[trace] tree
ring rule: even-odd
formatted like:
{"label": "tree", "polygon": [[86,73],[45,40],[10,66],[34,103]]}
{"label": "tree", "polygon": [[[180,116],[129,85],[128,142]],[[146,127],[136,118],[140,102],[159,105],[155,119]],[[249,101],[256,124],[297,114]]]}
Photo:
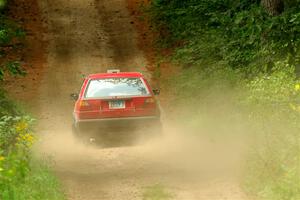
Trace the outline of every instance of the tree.
{"label": "tree", "polygon": [[284,10],[284,4],[283,0],[263,0],[261,1],[262,5],[270,15],[275,16],[281,14]]}

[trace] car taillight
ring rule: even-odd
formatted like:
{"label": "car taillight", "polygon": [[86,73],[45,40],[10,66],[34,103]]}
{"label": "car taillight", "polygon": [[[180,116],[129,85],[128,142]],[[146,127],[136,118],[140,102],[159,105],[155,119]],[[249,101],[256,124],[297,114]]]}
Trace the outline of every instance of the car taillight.
{"label": "car taillight", "polygon": [[145,103],[144,101],[145,105],[150,104],[154,104],[155,103],[155,99],[153,98],[147,98],[146,100],[145,98]]}
{"label": "car taillight", "polygon": [[155,101],[154,98],[147,98],[146,100],[145,98],[145,103],[147,104],[151,104],[156,102]]}
{"label": "car taillight", "polygon": [[83,100],[79,102],[79,106],[81,107],[85,107],[90,105],[89,104],[87,101]]}
{"label": "car taillight", "polygon": [[89,102],[85,100],[81,100],[81,102],[80,100],[78,104],[79,110],[87,110],[90,106]]}

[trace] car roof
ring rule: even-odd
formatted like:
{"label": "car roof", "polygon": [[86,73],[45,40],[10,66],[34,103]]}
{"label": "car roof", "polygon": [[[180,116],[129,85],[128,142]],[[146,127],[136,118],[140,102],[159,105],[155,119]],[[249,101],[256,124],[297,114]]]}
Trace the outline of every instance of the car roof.
{"label": "car roof", "polygon": [[124,77],[139,78],[144,76],[141,73],[137,72],[119,72],[117,73],[103,73],[91,74],[86,78],[90,79],[107,78],[126,78]]}

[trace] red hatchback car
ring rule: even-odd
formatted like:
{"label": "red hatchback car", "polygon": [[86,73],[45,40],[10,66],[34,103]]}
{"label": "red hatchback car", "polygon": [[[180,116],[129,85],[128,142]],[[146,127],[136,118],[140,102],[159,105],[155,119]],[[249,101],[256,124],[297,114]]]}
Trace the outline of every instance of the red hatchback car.
{"label": "red hatchback car", "polygon": [[74,116],[74,122],[73,127],[76,133],[87,136],[91,133],[100,135],[108,130],[114,130],[118,128],[125,131],[140,128],[152,129],[157,131],[161,129],[160,113],[160,109],[157,101],[154,95],[158,95],[160,90],[152,90],[149,84],[143,75],[137,72],[119,72],[119,70],[109,70],[107,73],[93,74],[85,78],[79,95],[73,94],[72,97],[76,99],[73,116]]}

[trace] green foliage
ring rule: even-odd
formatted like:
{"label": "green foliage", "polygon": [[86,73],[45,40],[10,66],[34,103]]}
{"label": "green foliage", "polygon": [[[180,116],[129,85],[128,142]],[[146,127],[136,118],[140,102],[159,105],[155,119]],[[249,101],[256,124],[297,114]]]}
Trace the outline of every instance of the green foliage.
{"label": "green foliage", "polygon": [[20,63],[16,61],[10,61],[6,63],[6,69],[13,75],[24,75],[26,74],[24,70],[21,67]]}
{"label": "green foliage", "polygon": [[[177,0],[153,0],[149,12],[153,21],[154,29],[160,33],[158,44],[162,47],[170,47],[174,49],[173,60],[183,66],[180,74],[165,83],[174,95],[171,107],[184,107],[186,114],[181,111],[175,116],[181,120],[188,119],[185,123],[191,125],[196,125],[206,132],[222,135],[227,132],[235,132],[241,135],[250,133],[252,139],[248,158],[245,169],[245,189],[260,199],[288,200],[300,198],[300,90],[299,70],[300,62],[300,1],[284,0],[285,10],[280,16],[269,16],[261,6],[259,0],[189,0],[185,1]],[[241,123],[247,124],[241,130]]]}
{"label": "green foliage", "polygon": [[296,102],[300,100],[298,92],[294,90],[296,83],[296,78],[294,70],[294,67],[285,62],[277,62],[271,72],[267,74],[261,74],[257,76],[250,81],[247,86],[250,93],[247,97],[248,103],[258,106],[264,106],[269,105],[275,108],[286,107],[284,108],[289,109],[289,104]]}
{"label": "green foliage", "polygon": [[[286,11],[281,15],[276,17],[270,17],[260,5],[259,1],[214,0],[194,1],[180,1],[175,0],[171,1],[156,0],[152,2],[151,13],[152,18],[156,23],[158,22],[157,28],[161,34],[160,43],[166,45],[172,45],[179,41],[184,44],[177,49],[175,57],[182,62],[189,64],[197,63],[208,59],[212,60],[216,63],[220,62],[224,63],[232,68],[242,68],[246,70],[248,76],[250,71],[256,72],[265,69],[264,65],[271,65],[279,59],[288,55],[298,55],[300,40],[300,30],[299,21],[300,11],[292,7],[287,7]],[[300,63],[298,58],[293,57],[291,62],[296,63]]]}
{"label": "green foliage", "polygon": [[0,0],[0,11],[4,9],[7,3],[7,0]]}
{"label": "green foliage", "polygon": [[22,68],[19,62],[15,61],[9,61],[7,62],[3,65],[1,66],[0,64],[0,79],[1,81],[4,77],[5,72],[9,72],[11,75],[15,76],[19,75],[23,76],[27,74],[26,73]]}
{"label": "green foliage", "polygon": [[189,126],[189,130],[195,129],[195,133],[208,134],[210,138],[218,138],[235,134],[234,135],[238,137],[250,134],[249,138],[254,138],[251,144],[246,164],[245,177],[245,190],[253,195],[257,195],[261,199],[272,199],[276,200],[285,199],[299,199],[300,155],[300,82],[296,77],[294,71],[294,67],[285,61],[276,63],[269,73],[261,73],[250,80],[243,80],[243,74],[232,69],[223,66],[207,68],[194,67],[183,70],[181,74],[173,78],[164,84],[169,84],[168,88],[171,88],[172,98],[171,107],[181,108],[176,114],[176,120],[182,124]]}
{"label": "green foliage", "polygon": [[[21,116],[23,117],[17,116],[16,117],[10,116],[4,116],[0,118],[0,150],[1,148],[3,154],[5,155],[9,153],[12,149],[16,148],[17,140],[18,137],[22,134],[23,134],[23,131],[27,132],[31,130],[27,130],[29,124],[32,124],[33,119],[32,119],[28,116]],[[25,130],[19,130],[21,129],[27,129]],[[24,127],[19,127],[19,126],[23,126]]]}
{"label": "green foliage", "polygon": [[[13,50],[12,51],[17,48],[17,46],[21,43],[25,36],[25,32],[14,22],[8,19],[3,15],[0,14],[0,58],[5,58],[9,52],[8,48]],[[22,69],[20,63],[16,61],[7,61],[7,59],[6,59],[0,63],[0,81],[3,80],[4,74],[7,73],[14,75],[24,75],[25,73]]]}
{"label": "green foliage", "polygon": [[241,76],[239,72],[235,71],[230,68],[224,68],[224,66],[214,66],[210,68],[204,68],[206,67],[201,68],[200,66],[195,67],[197,66],[186,69],[180,76],[174,78],[173,82],[174,88],[173,87],[176,98],[183,98],[182,100],[188,99],[190,101],[200,99],[200,101],[211,98],[208,96],[202,94],[204,93],[209,94],[213,94],[214,92],[231,89],[233,90],[236,82],[240,80]]}
{"label": "green foliage", "polygon": [[14,186],[19,182],[24,180],[28,174],[30,170],[30,165],[29,167],[30,159],[30,149],[33,142],[33,135],[30,129],[30,125],[32,121],[31,117],[23,116],[2,116],[0,119],[0,150],[1,148],[0,157],[0,188],[1,194],[6,195],[11,194],[9,197],[12,199],[12,193],[10,192]]}
{"label": "green foliage", "polygon": [[35,135],[33,134],[32,127],[34,120],[30,117],[24,114],[12,101],[8,99],[3,91],[0,91],[0,200],[21,200],[25,199],[32,200],[38,200],[43,199],[56,200],[65,199],[65,198],[56,179],[52,174],[46,165],[39,160],[32,160],[31,147],[35,139]]}
{"label": "green foliage", "polygon": [[12,43],[16,41],[13,40],[19,40],[24,38],[25,34],[25,33],[20,26],[13,21],[9,19],[4,15],[1,15],[0,13],[0,46],[12,44]]}
{"label": "green foliage", "polygon": [[250,119],[252,122],[256,134],[257,140],[252,149],[251,156],[248,162],[248,171],[246,183],[248,187],[247,190],[254,192],[263,199],[285,200],[292,199],[300,199],[300,187],[299,183],[300,171],[300,137],[299,133],[300,129],[300,89],[299,80],[297,80],[294,71],[294,67],[284,62],[277,62],[271,73],[258,76],[248,83],[247,87],[248,89],[247,104],[251,109]]}
{"label": "green foliage", "polygon": [[21,112],[18,108],[14,102],[6,97],[6,93],[0,86],[0,118],[6,115],[10,115],[15,116],[21,114]]}
{"label": "green foliage", "polygon": [[0,119],[0,200],[17,200],[30,199],[34,200],[45,199],[64,199],[64,196],[60,189],[60,186],[47,167],[43,164],[37,164],[41,161],[32,161],[31,148],[35,140],[35,137],[32,131],[32,125],[34,120],[30,117],[25,115],[20,112],[10,113],[11,108],[5,111],[6,108],[1,105],[0,110],[2,111]]}
{"label": "green foliage", "polygon": [[34,161],[30,166],[30,170],[25,178],[21,182],[20,180],[16,183],[4,186],[8,189],[3,190],[0,196],[2,200],[41,200],[39,199],[48,200],[60,200],[65,199],[65,195],[61,190],[61,186],[56,179],[52,174],[51,170],[47,166],[47,164],[39,163],[42,161]]}

